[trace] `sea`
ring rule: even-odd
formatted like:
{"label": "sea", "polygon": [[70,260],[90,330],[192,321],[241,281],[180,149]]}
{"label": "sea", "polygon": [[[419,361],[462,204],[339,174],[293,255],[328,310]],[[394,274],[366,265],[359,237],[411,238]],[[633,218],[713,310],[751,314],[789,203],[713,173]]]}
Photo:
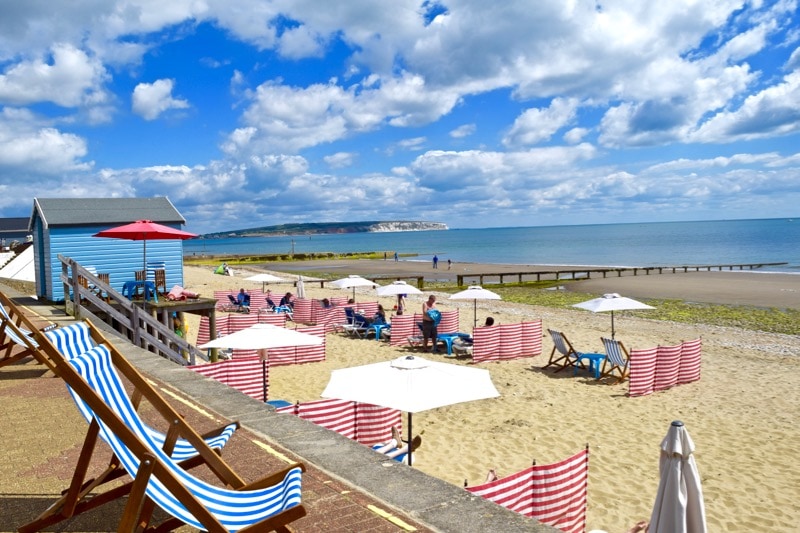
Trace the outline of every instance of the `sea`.
{"label": "sea", "polygon": [[626,267],[720,265],[785,263],[781,265],[762,267],[759,272],[800,273],[800,218],[762,219],[608,224],[437,230],[433,231],[394,232],[256,237],[198,238],[184,242],[184,255],[248,255],[335,252],[386,252],[391,261],[394,252],[413,255],[400,259],[429,262],[435,254],[441,261],[529,265],[557,265]]}

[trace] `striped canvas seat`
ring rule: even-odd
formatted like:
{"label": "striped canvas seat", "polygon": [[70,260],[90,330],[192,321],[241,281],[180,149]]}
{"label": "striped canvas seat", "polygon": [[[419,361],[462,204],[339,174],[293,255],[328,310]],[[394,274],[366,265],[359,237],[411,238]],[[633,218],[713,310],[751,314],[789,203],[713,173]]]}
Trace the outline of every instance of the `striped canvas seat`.
{"label": "striped canvas seat", "polygon": [[562,332],[550,329],[547,330],[550,335],[554,345],[549,361],[543,368],[551,366],[557,367],[556,373],[568,367],[574,367],[578,364],[580,353],[575,350],[569,341]]}
{"label": "striped canvas seat", "polygon": [[606,356],[601,374],[601,377],[609,377],[616,378],[614,383],[619,383],[623,381],[628,377],[630,356],[628,351],[620,341],[601,337],[603,343],[605,348]]}
{"label": "striped canvas seat", "polygon": [[[82,354],[98,346],[92,338],[90,330],[85,322],[79,322],[45,332],[46,336],[61,354],[69,360]],[[238,427],[238,423],[234,422],[226,425],[204,439],[211,448],[222,449]],[[184,439],[177,439],[171,454],[172,460],[181,461],[197,456],[197,449]],[[167,437],[164,433],[150,427],[145,426],[151,438],[159,447],[163,447]]]}
{"label": "striped canvas seat", "polygon": [[96,346],[92,339],[88,326],[82,322],[78,322],[46,332],[45,335],[62,355],[70,359],[87,351]]}
{"label": "striped canvas seat", "polygon": [[77,380],[70,376],[65,376],[70,392],[80,411],[88,422],[97,421],[101,435],[135,481],[120,528],[139,522],[139,506],[145,495],[166,512],[181,522],[202,530],[235,532],[254,525],[278,528],[306,514],[301,504],[301,489],[302,465],[293,465],[281,473],[277,482],[266,487],[256,482],[257,489],[249,490],[242,485],[239,490],[214,486],[194,476],[177,465],[153,440],[128,397],[122,382],[114,367],[109,349],[104,346],[99,346],[70,360],[69,363],[83,380]]}

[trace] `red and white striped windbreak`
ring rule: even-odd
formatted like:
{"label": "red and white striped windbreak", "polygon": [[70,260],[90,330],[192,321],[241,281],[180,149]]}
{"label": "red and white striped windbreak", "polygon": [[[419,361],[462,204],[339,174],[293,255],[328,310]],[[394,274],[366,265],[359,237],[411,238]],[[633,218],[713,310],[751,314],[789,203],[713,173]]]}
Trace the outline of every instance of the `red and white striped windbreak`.
{"label": "red and white striped windbreak", "polygon": [[392,436],[391,427],[395,426],[402,432],[402,418],[399,410],[382,407],[364,403],[333,399],[324,399],[278,408],[278,412],[296,415],[304,419],[337,432],[362,444],[371,445],[389,441]]}
{"label": "red and white striped windbreak", "polygon": [[630,369],[629,396],[633,397],[651,394],[656,391],[665,390],[674,386],[691,383],[700,379],[702,342],[700,338],[672,346],[660,346],[655,348],[630,350]]}
{"label": "red and white striped windbreak", "polygon": [[267,397],[269,381],[269,363],[264,363],[256,356],[236,359],[215,363],[190,366],[188,368],[200,374],[213,379],[236,389],[250,397],[263,401]]}
{"label": "red and white striped windbreak", "polygon": [[575,533],[583,532],[585,527],[587,503],[588,459],[588,447],[575,455],[558,463],[547,465],[535,465],[517,473],[482,485],[467,488],[466,490],[514,511],[566,532]]}
{"label": "red and white striped windbreak", "polygon": [[519,323],[478,327],[474,329],[473,334],[474,341],[473,348],[473,362],[480,362],[506,360],[540,355],[542,350],[542,322],[541,319]]}

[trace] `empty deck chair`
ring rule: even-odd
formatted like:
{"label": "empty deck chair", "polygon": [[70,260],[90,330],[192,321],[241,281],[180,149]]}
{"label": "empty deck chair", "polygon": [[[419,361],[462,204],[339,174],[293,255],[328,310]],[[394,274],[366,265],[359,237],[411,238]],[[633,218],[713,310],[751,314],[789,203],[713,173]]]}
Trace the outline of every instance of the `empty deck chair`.
{"label": "empty deck chair", "polygon": [[[128,500],[119,525],[120,532],[149,527],[163,531],[170,530],[184,523],[205,531],[237,531],[243,529],[287,531],[285,525],[306,514],[300,502],[300,488],[303,465],[295,464],[253,483],[246,484],[164,400],[142,375],[110,344],[100,345],[69,360],[60,356],[46,337],[36,334],[41,348],[56,364],[58,373],[64,380],[79,410],[90,426],[71,484],[62,498],[35,521],[22,527],[19,531],[37,531],[66,518],[129,494]],[[91,497],[84,497],[96,487],[92,481],[86,482],[86,470],[98,435],[108,444],[133,481]],[[120,373],[136,388],[145,391],[144,395],[166,422],[171,422],[164,450],[154,441],[129,398]],[[192,475],[170,457],[170,444],[178,438],[184,438],[196,448],[199,456],[219,478],[222,487],[205,482]],[[171,516],[160,524],[150,524],[155,503]]]}
{"label": "empty deck chair", "polygon": [[[93,339],[92,332],[97,330],[86,322],[79,322],[45,332],[44,334],[62,356],[71,359],[96,347],[99,343]],[[233,422],[224,425],[204,435],[204,439],[211,448],[221,450],[239,426],[238,422]],[[171,456],[173,460],[182,461],[195,457],[199,453],[186,439],[178,439],[173,445]],[[147,426],[147,430],[154,442],[162,447],[166,444],[167,437],[164,433]],[[131,397],[134,406],[138,406],[142,399],[142,391],[135,390]]]}
{"label": "empty deck chair", "polygon": [[606,358],[603,363],[601,377],[608,377],[615,378],[612,383],[619,383],[625,380],[629,374],[629,364],[630,356],[628,351],[620,341],[601,337],[603,343],[605,348]]}
{"label": "empty deck chair", "polygon": [[600,363],[605,359],[603,354],[583,352],[578,352],[562,332],[554,330],[548,329],[550,335],[554,344],[548,363],[543,367],[556,366],[556,373],[568,367],[572,367],[576,373],[579,368],[586,369],[584,359],[590,362],[589,368],[594,371],[595,378],[600,378]]}

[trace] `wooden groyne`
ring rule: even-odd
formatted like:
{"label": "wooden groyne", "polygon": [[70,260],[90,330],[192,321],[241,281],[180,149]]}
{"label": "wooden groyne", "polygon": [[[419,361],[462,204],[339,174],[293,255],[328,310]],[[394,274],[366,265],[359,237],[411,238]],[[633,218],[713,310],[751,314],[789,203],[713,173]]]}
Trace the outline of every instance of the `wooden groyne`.
{"label": "wooden groyne", "polygon": [[461,287],[473,284],[470,280],[477,280],[479,285],[483,285],[485,281],[499,279],[499,284],[510,283],[505,279],[514,279],[515,283],[583,279],[591,279],[592,275],[599,275],[605,278],[614,274],[618,277],[625,275],[643,275],[684,272],[750,270],[771,266],[780,266],[788,264],[787,262],[778,262],[776,263],[759,263],[716,265],[692,265],[637,267],[613,268],[596,268],[580,269],[570,268],[546,271],[461,274],[456,275],[457,286]]}

